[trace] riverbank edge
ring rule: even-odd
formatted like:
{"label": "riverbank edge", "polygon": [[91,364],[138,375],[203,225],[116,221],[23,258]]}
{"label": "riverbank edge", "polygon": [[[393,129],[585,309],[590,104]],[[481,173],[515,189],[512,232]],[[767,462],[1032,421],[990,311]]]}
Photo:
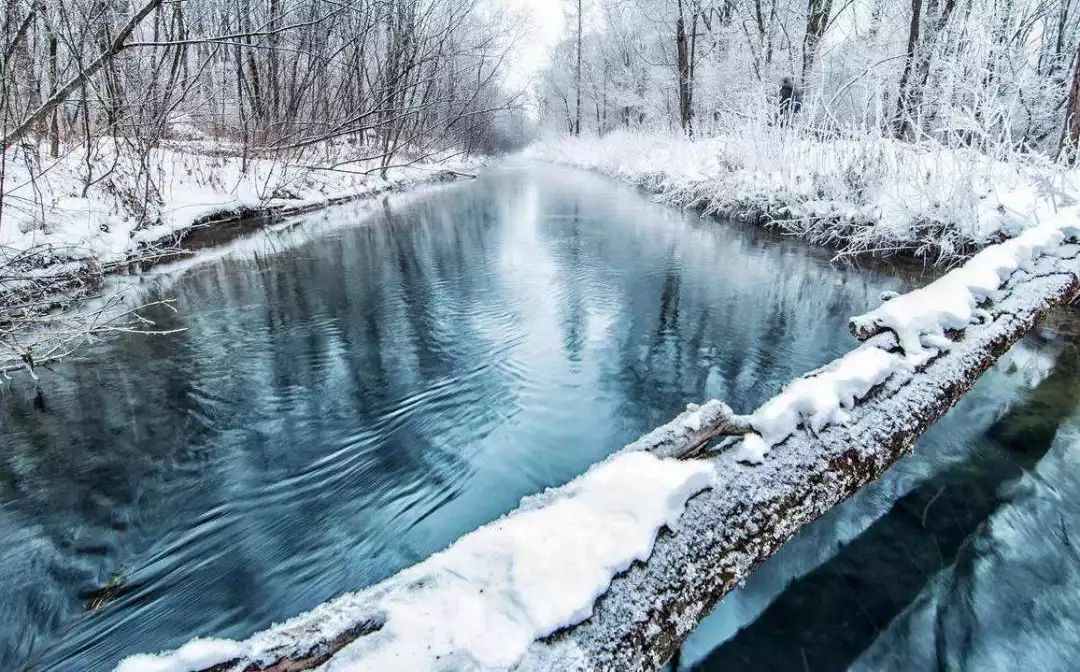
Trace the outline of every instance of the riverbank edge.
{"label": "riverbank edge", "polygon": [[195,218],[188,224],[162,232],[160,236],[140,241],[120,259],[105,262],[92,258],[76,264],[55,263],[55,274],[49,266],[40,269],[46,284],[42,292],[28,296],[19,286],[0,290],[0,325],[12,319],[69,308],[99,289],[105,277],[143,270],[196,254],[201,250],[221,246],[287,219],[345,204],[373,200],[381,196],[405,193],[440,184],[476,179],[475,174],[447,168],[436,169],[428,176],[416,179],[394,181],[363,190],[322,199],[305,199],[299,203],[267,203],[263,205],[229,207]]}
{"label": "riverbank edge", "polygon": [[[828,243],[786,230],[782,224],[799,218],[793,204],[777,201],[771,202],[761,199],[741,199],[722,205],[696,190],[705,188],[708,183],[707,178],[692,186],[669,187],[666,179],[668,175],[662,171],[634,176],[595,166],[584,166],[574,162],[545,157],[538,159],[556,166],[585,171],[611,179],[655,197],[657,203],[695,213],[702,217],[718,221],[727,220],[743,225],[756,227],[774,234],[795,239],[809,245],[835,252],[837,257],[855,261],[862,259],[899,261],[924,267],[948,268],[969,259],[982,249],[1004,241],[1004,237],[979,245],[970,242],[960,250],[945,254],[939,247],[915,243],[885,250],[849,251],[846,247],[852,239],[848,236],[836,235]],[[852,225],[842,217],[836,216],[823,223],[840,231]]]}
{"label": "riverbank edge", "polygon": [[996,158],[967,149],[928,143],[909,143],[889,137],[868,137],[858,142],[808,137],[793,128],[746,128],[744,133],[693,139],[667,132],[614,132],[605,136],[557,137],[538,141],[520,152],[525,158],[602,175],[651,194],[658,203],[756,227],[835,252],[837,259],[902,259],[927,267],[952,268],[989,246],[998,244],[1041,222],[1054,220],[1062,207],[1080,201],[1080,171],[1058,164],[1017,156]]}

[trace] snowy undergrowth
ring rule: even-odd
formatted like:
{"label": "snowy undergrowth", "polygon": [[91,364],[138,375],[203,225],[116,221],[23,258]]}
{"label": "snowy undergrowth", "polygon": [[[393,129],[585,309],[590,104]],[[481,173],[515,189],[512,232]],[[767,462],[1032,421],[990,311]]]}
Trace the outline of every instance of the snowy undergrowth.
{"label": "snowy undergrowth", "polygon": [[268,664],[284,653],[313,642],[329,641],[358,623],[375,622],[377,630],[361,637],[334,656],[325,669],[358,671],[363,670],[512,669],[535,640],[587,619],[616,574],[649,557],[658,532],[664,527],[674,528],[689,498],[712,485],[714,473],[709,462],[666,459],[634,450],[611,457],[568,484],[531,499],[517,511],[462,537],[446,550],[376,586],[341,598],[245,641],[198,639],[169,654],[132,656],[121,663],[116,672],[189,672],[225,663],[244,670],[249,662]]}
{"label": "snowy undergrowth", "polygon": [[854,139],[817,139],[804,130],[749,124],[714,137],[691,141],[677,134],[617,132],[602,137],[552,138],[537,143],[527,151],[533,157],[600,172],[659,193],[660,200],[679,206],[701,208],[705,213],[747,217],[814,243],[836,247],[845,253],[912,254],[945,264],[1055,217],[1060,207],[1070,205],[1080,193],[1080,175],[1030,157],[995,158],[970,150],[931,144],[914,144],[876,135]]}
{"label": "snowy undergrowth", "polygon": [[322,145],[270,158],[244,158],[237,149],[226,144],[195,140],[167,143],[142,151],[126,142],[107,138],[88,148],[82,144],[52,160],[44,147],[20,147],[9,150],[4,157],[3,200],[0,210],[0,252],[5,260],[20,259],[23,270],[91,261],[101,264],[125,260],[139,249],[165,239],[201,220],[217,213],[256,210],[267,206],[316,204],[340,197],[359,197],[428,180],[443,166],[424,162],[389,170],[385,179],[379,176],[377,160],[353,160],[373,150],[343,142]]}

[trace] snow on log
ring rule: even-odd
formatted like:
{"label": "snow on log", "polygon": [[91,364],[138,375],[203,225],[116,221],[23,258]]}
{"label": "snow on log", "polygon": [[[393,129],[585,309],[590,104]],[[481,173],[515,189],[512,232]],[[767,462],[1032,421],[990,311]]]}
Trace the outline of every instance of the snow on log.
{"label": "snow on log", "polygon": [[1035,261],[1046,255],[1068,254],[1068,247],[1061,244],[1067,239],[1075,239],[1080,232],[1080,225],[1074,215],[1057,223],[1036,226],[1005,242],[986,248],[960,267],[925,287],[891,299],[878,309],[851,319],[850,330],[858,339],[865,340],[884,331],[894,331],[903,350],[910,355],[922,353],[925,348],[947,347],[946,330],[964,329],[975,319],[986,318],[979,304],[993,300],[1000,287],[1016,272],[1029,269]]}
{"label": "snow on log", "polygon": [[561,487],[523,500],[518,510],[461,538],[447,550],[372,587],[339,598],[244,641],[196,640],[169,654],[134,656],[122,662],[118,672],[262,672],[311,669],[342,670],[510,669],[525,670],[653,670],[661,666],[716,603],[801,528],[853,494],[910,451],[923,432],[952,406],[987,368],[1053,308],[1080,294],[1080,247],[1063,243],[1075,230],[1050,227],[1017,242],[992,248],[925,289],[889,300],[883,307],[851,322],[853,331],[867,341],[840,359],[797,380],[749,416],[737,416],[718,400],[694,407]]}
{"label": "snow on log", "polygon": [[[373,670],[510,669],[519,663],[535,641],[588,618],[598,597],[605,592],[613,577],[647,558],[661,528],[675,528],[688,498],[712,486],[713,470],[709,461],[661,458],[647,451],[625,451],[600,463],[569,484],[528,499],[515,512],[462,537],[449,548],[371,588],[336,600],[243,643],[224,640],[196,640],[165,656],[134,656],[121,663],[119,671],[187,672],[192,669],[227,670],[307,670],[296,663],[301,660],[327,661],[316,641],[341,643],[326,669]],[[366,624],[352,639],[341,637],[359,623]]]}
{"label": "snow on log", "polygon": [[[1054,307],[1075,299],[1080,292],[1078,248],[1064,245],[1057,256],[1047,254],[1031,264],[1029,272],[1015,273],[986,308],[986,321],[952,333],[951,347],[928,356],[917,366],[897,368],[848,411],[846,421],[816,430],[802,426],[775,447],[758,467],[744,465],[740,447],[711,457],[717,475],[714,487],[689,502],[676,530],[660,534],[649,560],[614,580],[588,620],[535,644],[526,669],[654,670],[662,665],[713,606],[796,532],[876,478],[911,449],[923,432],[947,411],[995,361]],[[895,337],[877,338],[875,346],[898,346]]]}

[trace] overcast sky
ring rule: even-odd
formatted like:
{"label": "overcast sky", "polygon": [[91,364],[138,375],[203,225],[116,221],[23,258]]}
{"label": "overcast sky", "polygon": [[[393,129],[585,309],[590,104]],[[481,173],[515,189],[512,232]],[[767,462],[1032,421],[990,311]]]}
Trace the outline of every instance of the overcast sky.
{"label": "overcast sky", "polygon": [[529,36],[515,53],[508,77],[510,86],[520,86],[526,84],[531,76],[541,69],[547,64],[551,50],[562,34],[564,19],[563,0],[500,0],[509,6],[523,12],[529,19]]}

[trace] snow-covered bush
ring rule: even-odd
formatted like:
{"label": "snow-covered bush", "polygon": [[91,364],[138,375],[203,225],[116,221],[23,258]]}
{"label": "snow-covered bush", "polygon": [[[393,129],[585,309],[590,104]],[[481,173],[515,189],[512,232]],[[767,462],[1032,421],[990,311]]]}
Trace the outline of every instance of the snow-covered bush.
{"label": "snow-covered bush", "polygon": [[618,131],[602,137],[548,138],[528,150],[533,156],[604,173],[654,191],[666,202],[719,215],[746,218],[817,243],[831,245],[845,253],[914,254],[930,260],[948,262],[1045,219],[1061,204],[1073,201],[1078,188],[1076,173],[1043,159],[1015,156],[1006,161],[970,149],[945,146],[934,142],[910,143],[879,135],[818,138],[799,129],[744,123],[711,138],[692,141],[677,133],[641,133]]}

